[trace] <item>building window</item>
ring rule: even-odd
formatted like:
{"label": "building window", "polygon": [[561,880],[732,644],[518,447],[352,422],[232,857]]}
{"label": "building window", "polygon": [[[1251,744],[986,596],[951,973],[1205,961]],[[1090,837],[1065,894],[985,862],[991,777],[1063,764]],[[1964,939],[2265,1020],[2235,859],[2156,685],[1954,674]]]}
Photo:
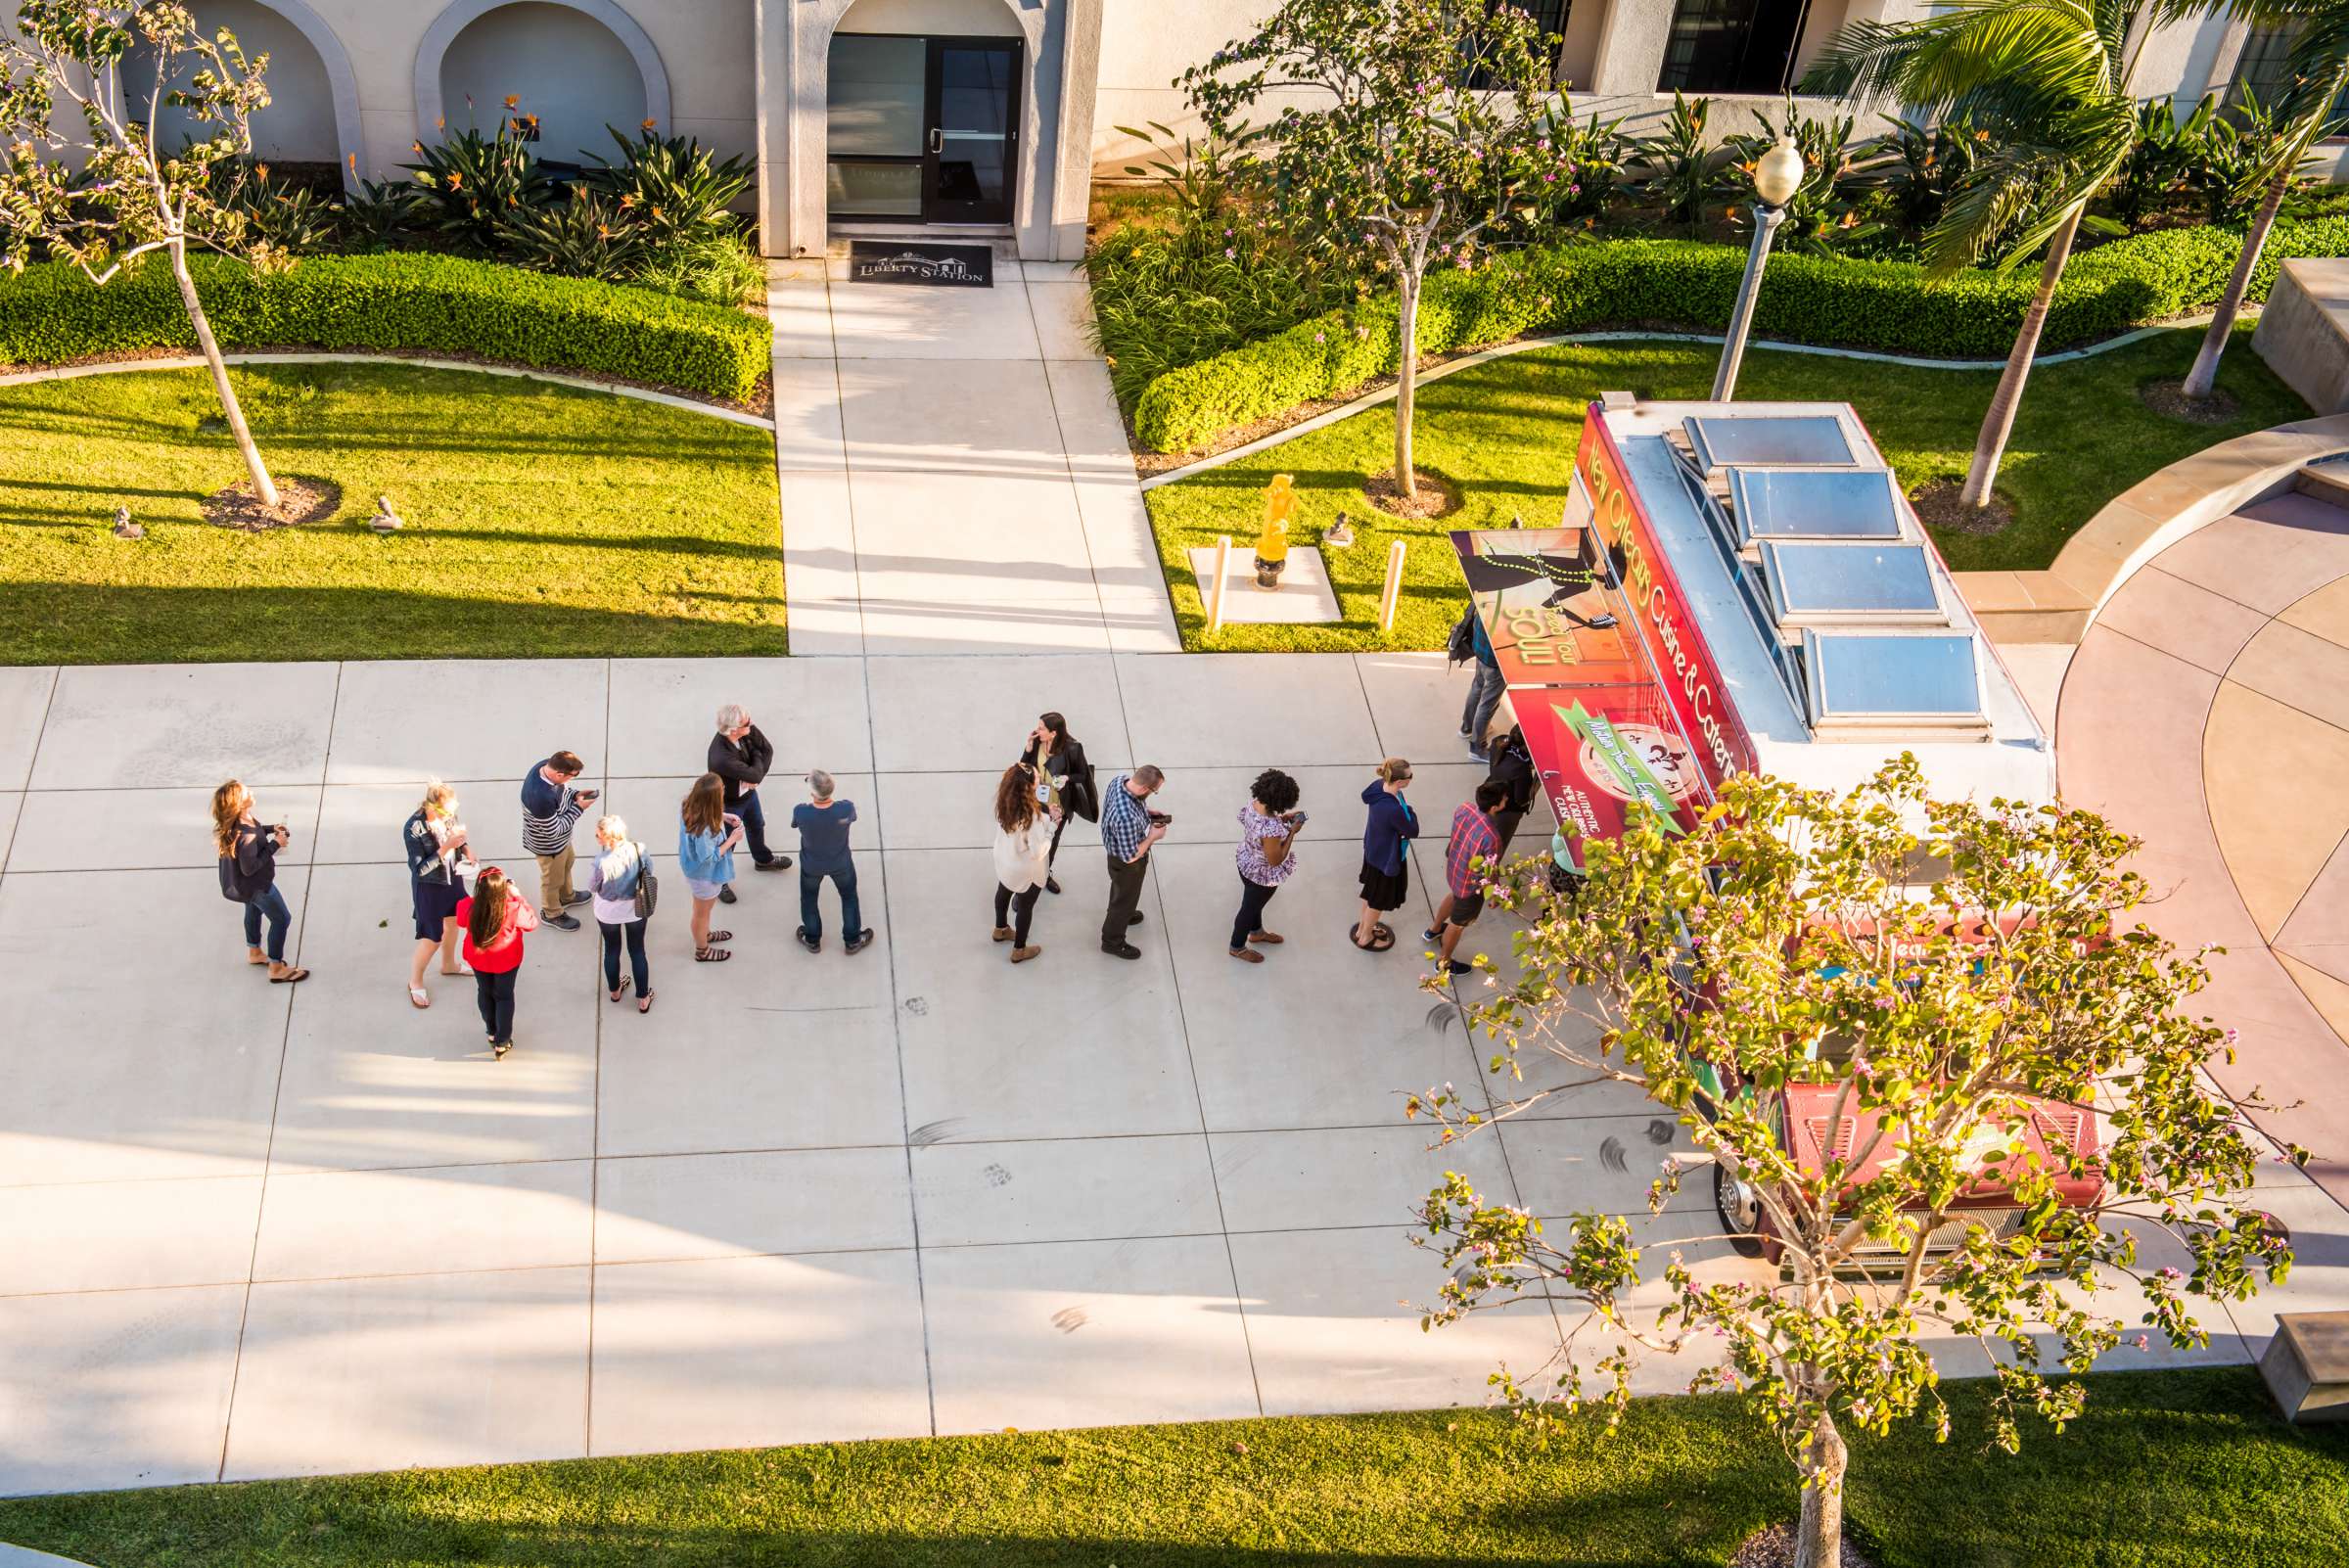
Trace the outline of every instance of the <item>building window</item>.
{"label": "building window", "polygon": [[[1519,8],[1529,13],[1537,28],[1550,39],[1549,72],[1551,84],[1555,86],[1565,31],[1571,8],[1571,0],[1519,0]],[[1480,64],[1470,68],[1464,84],[1473,89],[1486,89],[1496,85],[1492,72]]]}
{"label": "building window", "polygon": [[1657,90],[1695,93],[1776,94],[1790,86],[1795,52],[1808,10],[1808,0],[1678,0]]}
{"label": "building window", "polygon": [[[2248,35],[2226,92],[2226,107],[2231,110],[2239,108],[2248,94],[2265,108],[2274,108],[2291,83],[2290,53],[2296,38],[2296,27],[2288,25],[2252,28]],[[2349,110],[2349,93],[2331,105],[2332,123],[2326,127],[2328,136],[2349,134],[2340,117]]]}

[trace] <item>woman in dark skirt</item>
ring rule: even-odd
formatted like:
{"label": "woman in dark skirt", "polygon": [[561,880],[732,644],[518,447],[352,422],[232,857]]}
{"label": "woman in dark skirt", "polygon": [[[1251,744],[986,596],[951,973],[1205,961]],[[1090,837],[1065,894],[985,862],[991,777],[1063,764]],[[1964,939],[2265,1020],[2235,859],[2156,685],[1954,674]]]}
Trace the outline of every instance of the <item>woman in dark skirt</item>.
{"label": "woman in dark skirt", "polygon": [[415,942],[407,992],[413,1008],[429,1008],[432,1000],[424,986],[426,968],[437,948],[441,953],[440,973],[445,976],[461,975],[458,941],[461,932],[451,916],[467,893],[465,878],[473,867],[467,832],[456,816],[457,801],[452,788],[437,780],[429,782],[423,801],[403,825],[403,844],[410,872]]}
{"label": "woman in dark skirt", "polygon": [[1374,780],[1360,796],[1368,809],[1363,841],[1363,862],[1360,874],[1362,909],[1351,938],[1357,947],[1373,953],[1393,947],[1396,933],[1378,917],[1401,906],[1408,894],[1407,845],[1419,833],[1415,816],[1404,796],[1412,775],[1407,761],[1391,757],[1380,763]]}

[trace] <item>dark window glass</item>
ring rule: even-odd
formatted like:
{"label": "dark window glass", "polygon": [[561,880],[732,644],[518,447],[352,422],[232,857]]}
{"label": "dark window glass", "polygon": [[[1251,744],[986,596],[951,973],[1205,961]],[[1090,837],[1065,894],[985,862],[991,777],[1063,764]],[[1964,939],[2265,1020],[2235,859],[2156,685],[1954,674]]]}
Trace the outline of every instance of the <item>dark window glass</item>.
{"label": "dark window glass", "polygon": [[1794,53],[1808,9],[1808,0],[1678,0],[1657,90],[1695,93],[1777,93],[1790,85]]}
{"label": "dark window glass", "polygon": [[[1537,27],[1550,40],[1551,56],[1549,62],[1551,85],[1555,82],[1564,33],[1571,7],[1571,0],[1516,0],[1518,9],[1528,12]],[[1469,68],[1464,83],[1470,88],[1484,89],[1496,86],[1492,72],[1480,64]]]}
{"label": "dark window glass", "polygon": [[[2247,91],[2264,107],[2274,109],[2288,87],[2292,76],[2289,60],[2296,29],[2290,25],[2253,28],[2247,37],[2225,97],[2228,109],[2239,108]],[[2343,125],[2342,116],[2349,114],[2349,92],[2331,105],[2332,121],[2326,133],[2332,136],[2349,135],[2349,126]]]}

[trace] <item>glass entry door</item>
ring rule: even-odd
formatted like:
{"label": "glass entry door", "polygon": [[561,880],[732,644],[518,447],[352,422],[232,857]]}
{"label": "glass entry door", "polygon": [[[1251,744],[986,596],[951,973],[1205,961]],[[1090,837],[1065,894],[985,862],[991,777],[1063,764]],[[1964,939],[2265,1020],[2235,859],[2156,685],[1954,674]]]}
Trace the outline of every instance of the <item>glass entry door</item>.
{"label": "glass entry door", "polygon": [[922,216],[929,222],[1008,223],[1016,165],[1020,43],[1015,40],[934,39],[929,40],[926,174]]}
{"label": "glass entry door", "polygon": [[828,69],[827,209],[836,220],[999,224],[1010,222],[1016,179],[1021,44],[1017,39],[842,34],[833,39]]}

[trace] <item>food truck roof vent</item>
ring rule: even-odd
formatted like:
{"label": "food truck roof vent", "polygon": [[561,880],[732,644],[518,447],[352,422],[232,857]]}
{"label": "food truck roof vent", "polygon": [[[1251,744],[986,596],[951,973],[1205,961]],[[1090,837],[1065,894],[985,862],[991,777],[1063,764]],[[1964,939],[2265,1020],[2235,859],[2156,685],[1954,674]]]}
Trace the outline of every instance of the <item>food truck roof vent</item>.
{"label": "food truck roof vent", "polygon": [[1699,471],[1708,475],[1726,466],[1857,466],[1860,462],[1845,435],[1840,419],[1831,414],[1802,415],[1688,415],[1683,426]]}
{"label": "food truck roof vent", "polygon": [[1638,400],[1635,392],[1623,391],[1605,391],[1600,393],[1598,399],[1599,406],[1604,410],[1615,412],[1624,412],[1635,408]]}

